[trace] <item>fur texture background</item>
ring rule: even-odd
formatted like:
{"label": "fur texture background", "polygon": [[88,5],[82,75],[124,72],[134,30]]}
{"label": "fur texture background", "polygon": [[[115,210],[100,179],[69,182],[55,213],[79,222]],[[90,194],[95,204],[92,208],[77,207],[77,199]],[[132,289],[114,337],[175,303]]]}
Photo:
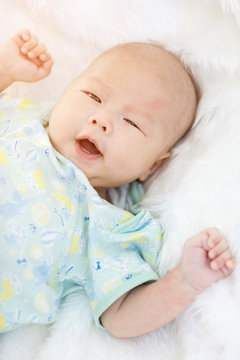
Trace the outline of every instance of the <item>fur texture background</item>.
{"label": "fur texture background", "polygon": [[[179,261],[185,239],[210,226],[216,226],[227,236],[235,255],[240,263],[240,160],[240,3],[236,0],[97,0],[0,0],[0,44],[21,27],[28,27],[45,42],[55,61],[51,76],[41,82],[32,84],[15,84],[10,90],[15,94],[32,97],[35,101],[55,100],[70,81],[80,73],[94,57],[107,48],[121,42],[144,41],[158,43],[179,56],[184,64],[191,69],[198,84],[201,97],[195,125],[186,137],[174,148],[172,159],[146,184],[147,194],[143,205],[149,208],[161,221],[166,230],[165,242],[159,260],[159,272],[162,276]],[[132,360],[240,360],[239,326],[240,320],[240,270],[239,265],[233,275],[208,289],[179,317],[163,328],[141,337],[127,340],[116,340],[93,325],[87,300],[83,294],[78,293],[68,299],[56,323],[51,327],[28,326],[0,337],[0,360],[44,360],[48,359],[89,360],[97,359]]]}

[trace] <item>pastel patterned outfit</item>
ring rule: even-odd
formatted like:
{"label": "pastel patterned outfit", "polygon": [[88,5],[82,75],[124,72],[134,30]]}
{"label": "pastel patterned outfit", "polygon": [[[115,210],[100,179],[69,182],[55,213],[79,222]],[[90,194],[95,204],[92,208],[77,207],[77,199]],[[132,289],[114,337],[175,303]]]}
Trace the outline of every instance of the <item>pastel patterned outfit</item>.
{"label": "pastel patterned outfit", "polygon": [[43,116],[43,110],[35,107],[29,100],[13,99],[4,94],[0,99],[0,332],[4,332],[29,323],[47,324],[55,320],[61,302],[64,297],[78,289],[84,289],[89,297],[95,321],[100,326],[99,317],[115,300],[131,289],[143,283],[158,280],[156,272],[156,262],[161,245],[161,228],[147,210],[133,210],[134,214],[123,210],[101,199],[80,170],[52,147],[47,134],[39,119]]}

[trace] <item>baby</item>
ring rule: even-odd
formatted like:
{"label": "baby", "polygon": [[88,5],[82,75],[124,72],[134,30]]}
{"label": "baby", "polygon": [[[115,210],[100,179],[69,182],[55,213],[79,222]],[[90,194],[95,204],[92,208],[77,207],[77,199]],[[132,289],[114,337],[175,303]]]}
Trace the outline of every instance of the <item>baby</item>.
{"label": "baby", "polygon": [[[160,280],[157,274],[157,259],[162,243],[162,230],[159,224],[146,210],[133,206],[130,213],[111,204],[108,189],[133,182],[131,189],[138,193],[139,185],[134,180],[145,181],[170,155],[170,149],[187,131],[193,123],[197,102],[194,86],[188,74],[175,56],[157,46],[140,43],[130,43],[117,46],[103,53],[66,89],[50,114],[48,134],[38,120],[40,116],[29,100],[13,99],[3,94],[0,100],[0,222],[0,331],[4,332],[31,323],[47,324],[55,320],[62,302],[66,295],[83,288],[89,297],[96,325],[107,329],[110,333],[119,338],[137,336],[158,328],[169,322],[184,310],[207,287],[233,273],[236,263],[226,240],[216,228],[207,229],[187,241],[179,264]],[[53,62],[44,45],[38,43],[38,39],[24,28],[6,43],[0,51],[0,92],[16,81],[37,81],[49,75]]]}

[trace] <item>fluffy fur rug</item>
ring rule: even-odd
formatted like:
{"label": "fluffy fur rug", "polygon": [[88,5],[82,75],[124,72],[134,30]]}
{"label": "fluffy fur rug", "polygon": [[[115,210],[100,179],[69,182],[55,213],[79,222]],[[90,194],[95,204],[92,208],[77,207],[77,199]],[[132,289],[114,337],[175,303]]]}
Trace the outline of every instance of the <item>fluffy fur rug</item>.
{"label": "fluffy fur rug", "polygon": [[[0,43],[21,27],[28,27],[46,43],[55,60],[53,72],[49,78],[35,84],[17,84],[10,89],[13,93],[31,97],[36,101],[55,100],[68,83],[98,54],[105,49],[120,42],[139,41],[157,42],[181,57],[184,64],[191,69],[197,81],[201,95],[201,99],[195,125],[182,142],[175,147],[172,158],[146,186],[147,192],[144,203],[161,221],[166,230],[165,242],[159,260],[159,272],[162,276],[179,261],[184,242],[187,238],[209,226],[216,226],[226,235],[237,258],[240,263],[240,160],[240,6],[238,0],[137,0],[71,0],[67,1],[59,0],[1,0],[0,5]],[[79,293],[69,298],[56,323],[51,327],[28,326],[0,337],[0,360],[44,360],[48,359],[89,360],[97,359],[132,360],[240,360],[239,330],[240,326],[240,268],[238,267],[233,275],[208,289],[179,317],[163,328],[141,337],[127,340],[117,340],[95,327],[92,322],[88,302],[85,296]]]}

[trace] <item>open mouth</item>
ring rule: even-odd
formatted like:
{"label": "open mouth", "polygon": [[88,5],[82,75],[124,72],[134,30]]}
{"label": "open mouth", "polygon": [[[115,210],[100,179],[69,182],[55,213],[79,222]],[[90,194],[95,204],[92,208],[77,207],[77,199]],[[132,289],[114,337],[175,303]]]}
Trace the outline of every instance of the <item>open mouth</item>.
{"label": "open mouth", "polygon": [[82,150],[89,154],[100,154],[100,152],[94,143],[87,139],[83,139],[79,141],[80,145],[82,148]]}
{"label": "open mouth", "polygon": [[90,140],[86,138],[83,139],[77,140],[77,150],[80,155],[85,157],[89,159],[95,159],[103,155],[97,147],[95,143]]}

